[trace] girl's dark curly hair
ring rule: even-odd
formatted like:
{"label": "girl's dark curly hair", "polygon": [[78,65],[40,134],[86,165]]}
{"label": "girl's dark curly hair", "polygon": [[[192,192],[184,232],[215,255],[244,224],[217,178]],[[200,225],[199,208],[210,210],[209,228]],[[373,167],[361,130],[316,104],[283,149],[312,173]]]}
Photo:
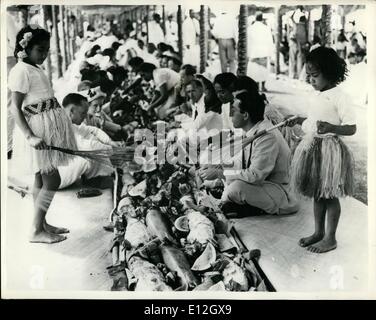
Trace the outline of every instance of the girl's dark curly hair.
{"label": "girl's dark curly hair", "polygon": [[334,49],[322,46],[320,46],[309,53],[306,60],[308,64],[309,63],[318,68],[324,77],[326,79],[336,85],[344,81],[348,73],[346,62],[341,58],[338,55]]}
{"label": "girl's dark curly hair", "polygon": [[[24,51],[28,54],[32,47],[41,43],[42,42],[46,41],[50,41],[50,33],[44,29],[38,28],[33,29],[30,25],[27,25],[19,31],[16,37],[16,41],[14,55],[17,59],[17,54],[21,51],[26,50]],[[20,44],[20,42],[23,38],[25,33],[29,33],[27,32],[32,32],[32,37],[27,44],[27,45],[24,49]]]}

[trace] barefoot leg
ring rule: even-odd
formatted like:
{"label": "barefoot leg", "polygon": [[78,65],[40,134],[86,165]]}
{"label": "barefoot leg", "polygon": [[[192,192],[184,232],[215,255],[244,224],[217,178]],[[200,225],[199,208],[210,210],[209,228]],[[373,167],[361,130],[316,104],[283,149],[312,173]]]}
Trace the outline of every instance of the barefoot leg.
{"label": "barefoot leg", "polygon": [[336,236],[335,236],[340,216],[341,212],[340,201],[336,198],[326,200],[327,206],[327,230],[324,238],[320,241],[308,247],[308,250],[315,253],[323,253],[328,251],[333,250],[337,247]]}
{"label": "barefoot leg", "polygon": [[42,180],[42,187],[36,195],[35,202],[35,213],[34,217],[32,234],[29,242],[48,243],[54,243],[62,241],[66,239],[66,237],[58,235],[48,233],[44,228],[45,219],[46,215],[51,203],[57,189],[60,184],[60,177],[57,171],[52,172],[47,174],[41,174]]}
{"label": "barefoot leg", "polygon": [[325,216],[327,208],[325,201],[326,200],[320,199],[318,200],[314,200],[314,212],[315,232],[310,236],[306,237],[299,240],[299,245],[303,247],[306,247],[323,239],[325,232]]}
{"label": "barefoot leg", "polygon": [[37,198],[39,193],[43,186],[43,182],[42,177],[40,173],[41,172],[39,172],[35,174],[34,184],[33,188],[33,192],[32,192],[34,204],[35,206],[36,200]]}

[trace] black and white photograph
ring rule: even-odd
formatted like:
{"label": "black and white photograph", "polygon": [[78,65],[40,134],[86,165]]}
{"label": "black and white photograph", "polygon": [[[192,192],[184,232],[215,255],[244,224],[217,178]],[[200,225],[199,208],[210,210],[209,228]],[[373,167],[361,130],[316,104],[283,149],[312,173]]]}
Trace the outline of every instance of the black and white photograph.
{"label": "black and white photograph", "polygon": [[3,299],[75,298],[154,299],[206,298],[237,299],[376,299],[376,229],[372,194],[374,153],[375,87],[375,25],[376,3],[372,1],[115,1],[25,1],[1,0],[1,278]]}

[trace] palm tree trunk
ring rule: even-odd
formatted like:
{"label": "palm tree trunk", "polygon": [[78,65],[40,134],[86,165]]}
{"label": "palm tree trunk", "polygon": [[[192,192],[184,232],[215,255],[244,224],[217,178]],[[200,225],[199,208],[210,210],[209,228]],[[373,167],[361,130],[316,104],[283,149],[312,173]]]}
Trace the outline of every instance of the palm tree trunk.
{"label": "palm tree trunk", "polygon": [[179,55],[182,62],[183,60],[183,40],[182,25],[182,21],[183,19],[182,14],[182,10],[181,5],[178,5],[177,17],[178,31],[178,47]]}
{"label": "palm tree trunk", "polygon": [[239,17],[239,21],[238,24],[239,28],[238,53],[238,67],[237,74],[240,75],[246,75],[247,71],[248,58],[247,55],[247,27],[248,13],[248,9],[247,5],[240,5]]}
{"label": "palm tree trunk", "polygon": [[[45,65],[46,66],[46,70],[51,87],[52,85],[52,79],[51,60],[51,53],[49,50]],[[48,6],[44,5],[42,7],[43,25],[44,29],[48,31],[48,32],[52,32],[51,31],[48,26],[47,22],[48,18],[47,7]]]}
{"label": "palm tree trunk", "polygon": [[275,66],[275,71],[276,75],[280,74],[280,47],[282,31],[282,21],[281,8],[279,5],[277,9],[276,7],[277,26],[275,36],[276,49]]}
{"label": "palm tree trunk", "polygon": [[331,18],[332,14],[331,7],[330,5],[322,5],[321,27],[322,35],[321,44],[324,46],[330,47],[332,45],[331,24]]}
{"label": "palm tree trunk", "polygon": [[59,4],[60,20],[62,33],[60,38],[62,39],[63,43],[62,53],[63,57],[63,68],[64,72],[66,70],[68,65],[67,56],[66,38],[65,29],[64,9],[64,6],[60,5]]}
{"label": "palm tree trunk", "polygon": [[199,38],[200,50],[200,73],[204,73],[206,68],[207,57],[208,47],[208,40],[207,19],[207,11],[204,5],[200,5],[200,34]]}
{"label": "palm tree trunk", "polygon": [[62,59],[59,40],[58,26],[57,23],[58,7],[54,5],[52,7],[52,19],[54,36],[55,40],[55,44],[57,69],[57,74],[58,78],[62,77]]}

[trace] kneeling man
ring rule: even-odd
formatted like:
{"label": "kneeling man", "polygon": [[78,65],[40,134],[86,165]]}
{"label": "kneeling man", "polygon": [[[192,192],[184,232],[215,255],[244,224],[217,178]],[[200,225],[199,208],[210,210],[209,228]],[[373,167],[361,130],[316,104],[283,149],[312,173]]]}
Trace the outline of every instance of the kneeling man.
{"label": "kneeling man", "polygon": [[[257,138],[240,152],[233,157],[231,167],[227,166],[219,169],[210,166],[199,169],[202,180],[210,180],[220,177],[225,178],[226,184],[222,197],[222,209],[225,214],[234,213],[239,213],[243,215],[251,215],[263,212],[270,214],[287,214],[296,212],[299,208],[296,199],[289,189],[290,150],[279,130],[273,130]],[[231,106],[230,113],[234,127],[242,129],[248,138],[263,130],[272,127],[271,121],[264,119],[265,102],[259,92],[251,92],[241,91],[235,95],[235,99]]]}

